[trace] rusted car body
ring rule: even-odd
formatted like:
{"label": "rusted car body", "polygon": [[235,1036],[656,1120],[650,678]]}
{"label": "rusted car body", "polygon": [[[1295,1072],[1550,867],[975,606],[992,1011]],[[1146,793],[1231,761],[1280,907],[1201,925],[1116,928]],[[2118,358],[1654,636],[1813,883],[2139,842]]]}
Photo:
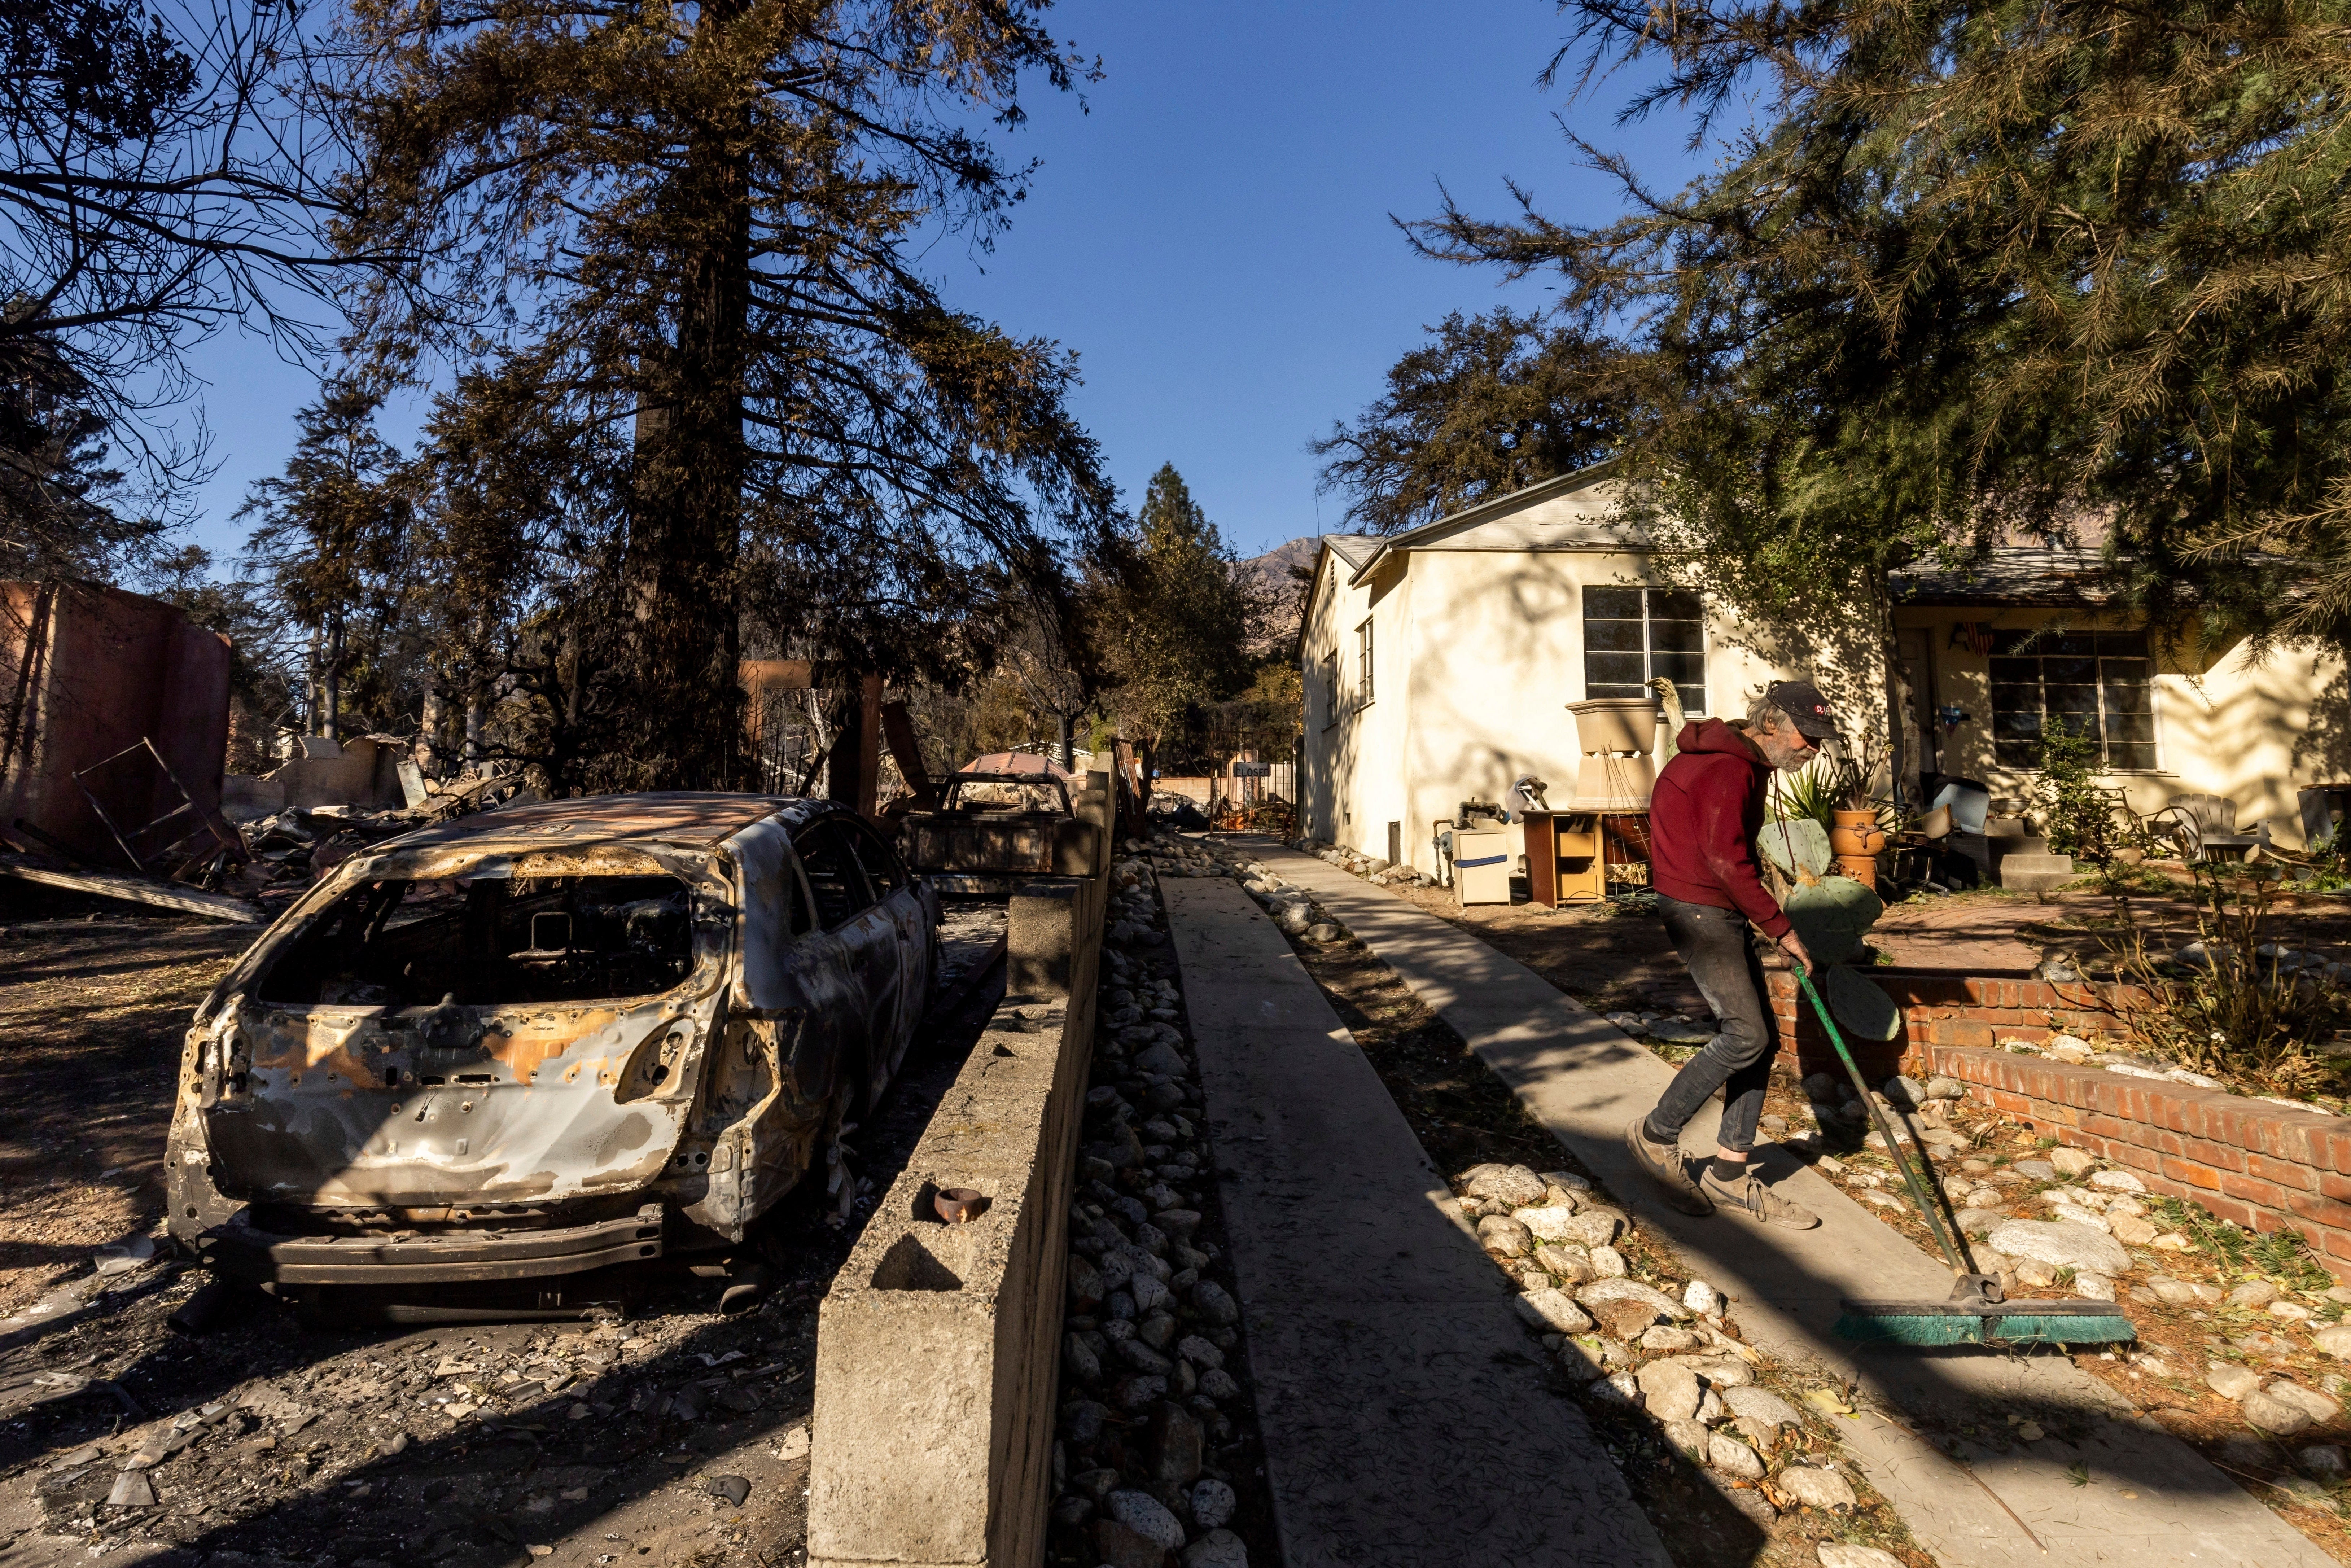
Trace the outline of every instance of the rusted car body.
{"label": "rusted car body", "polygon": [[838,1129],[881,1094],[925,1012],[936,972],[937,896],[867,823],[838,805],[762,797],[679,793],[595,798],[503,809],[383,841],[338,868],[279,919],[213,991],[188,1032],[167,1155],[172,1230],[218,1272],[278,1289],[539,1281],[677,1253],[722,1253],[834,1152]]}
{"label": "rusted car body", "polygon": [[1037,773],[959,772],[942,781],[942,810],[908,812],[900,818],[900,841],[909,861],[947,894],[1002,895],[1032,876],[1086,875],[1094,862],[1099,828],[1073,814],[1067,787],[1059,776]]}

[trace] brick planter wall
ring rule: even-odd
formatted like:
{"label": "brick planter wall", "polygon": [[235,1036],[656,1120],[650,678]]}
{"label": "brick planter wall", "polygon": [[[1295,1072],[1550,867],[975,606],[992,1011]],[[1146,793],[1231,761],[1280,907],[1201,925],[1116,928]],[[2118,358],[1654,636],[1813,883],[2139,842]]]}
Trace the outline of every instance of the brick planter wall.
{"label": "brick planter wall", "polygon": [[[1998,1039],[2018,1037],[2038,1041],[2063,1031],[2089,1036],[2117,1028],[2116,1008],[2139,997],[2137,988],[2090,983],[2054,984],[2036,979],[1960,976],[1946,972],[1883,967],[1862,972],[1892,998],[1903,1016],[1903,1026],[1892,1041],[1845,1040],[1872,1082],[1905,1066],[1915,1071],[1927,1065],[1923,1051],[1934,1047],[1992,1047]],[[1799,991],[1792,971],[1783,967],[1766,968],[1766,979],[1779,1037],[1779,1061],[1801,1073],[1843,1071],[1811,1006]]]}
{"label": "brick planter wall", "polygon": [[2351,1119],[2300,1112],[2239,1096],[1995,1050],[1929,1044],[1917,1066],[1963,1082],[1971,1098],[2032,1122],[2036,1130],[2135,1173],[2155,1192],[2194,1199],[2221,1218],[2255,1231],[2299,1228],[2336,1278],[2351,1283]]}

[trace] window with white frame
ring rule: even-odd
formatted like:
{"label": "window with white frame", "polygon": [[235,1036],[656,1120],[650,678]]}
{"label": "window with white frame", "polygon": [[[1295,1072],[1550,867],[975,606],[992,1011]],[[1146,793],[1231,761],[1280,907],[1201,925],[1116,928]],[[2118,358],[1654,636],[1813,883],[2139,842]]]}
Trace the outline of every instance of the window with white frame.
{"label": "window with white frame", "polygon": [[1374,696],[1374,622],[1367,617],[1358,627],[1359,651],[1359,706],[1371,706]]}
{"label": "window with white frame", "polygon": [[1336,652],[1324,656],[1322,669],[1323,700],[1323,727],[1328,728],[1336,724],[1340,711],[1339,690],[1339,658]]}
{"label": "window with white frame", "polygon": [[1659,676],[1674,681],[1685,711],[1692,716],[1707,713],[1703,607],[1698,594],[1678,590],[1624,587],[1593,587],[1584,589],[1585,698],[1646,697],[1653,695],[1646,683]]}

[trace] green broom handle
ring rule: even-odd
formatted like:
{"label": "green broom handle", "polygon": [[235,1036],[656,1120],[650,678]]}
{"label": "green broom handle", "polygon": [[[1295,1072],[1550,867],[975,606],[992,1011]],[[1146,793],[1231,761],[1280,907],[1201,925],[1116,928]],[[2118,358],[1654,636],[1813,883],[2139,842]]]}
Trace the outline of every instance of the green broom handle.
{"label": "green broom handle", "polygon": [[1811,1002],[1867,1111],[1887,1145],[1887,1152],[1901,1174],[1914,1201],[1931,1230],[1956,1275],[1972,1273],[1950,1239],[1925,1185],[1900,1151],[1900,1144],[1883,1112],[1878,1107],[1803,965],[1792,962],[1799,983]]}

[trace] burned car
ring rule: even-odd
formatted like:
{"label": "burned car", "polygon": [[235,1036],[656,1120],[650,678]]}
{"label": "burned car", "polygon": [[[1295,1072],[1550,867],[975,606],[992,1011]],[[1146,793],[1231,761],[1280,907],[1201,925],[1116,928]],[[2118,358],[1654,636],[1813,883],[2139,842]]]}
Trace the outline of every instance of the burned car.
{"label": "burned car", "polygon": [[907,859],[945,893],[973,896],[1003,896],[1034,875],[1086,875],[1095,852],[1095,828],[1073,814],[1068,783],[1056,774],[965,771],[951,775],[941,783],[941,808],[935,811],[907,811],[899,820],[900,840]]}
{"label": "burned car", "polygon": [[784,1196],[814,1175],[844,1197],[839,1134],[883,1092],[926,1011],[937,971],[938,897],[862,818],[832,803],[724,794],[670,793],[594,798],[504,808],[371,845],[308,891],[239,961],[202,1006],[188,1034],[167,1153],[172,1231],[219,1274],[317,1304],[321,1291],[421,1287],[440,1301],[512,1301],[518,1283],[541,1309],[578,1301],[591,1271],[680,1254],[726,1257]]}

